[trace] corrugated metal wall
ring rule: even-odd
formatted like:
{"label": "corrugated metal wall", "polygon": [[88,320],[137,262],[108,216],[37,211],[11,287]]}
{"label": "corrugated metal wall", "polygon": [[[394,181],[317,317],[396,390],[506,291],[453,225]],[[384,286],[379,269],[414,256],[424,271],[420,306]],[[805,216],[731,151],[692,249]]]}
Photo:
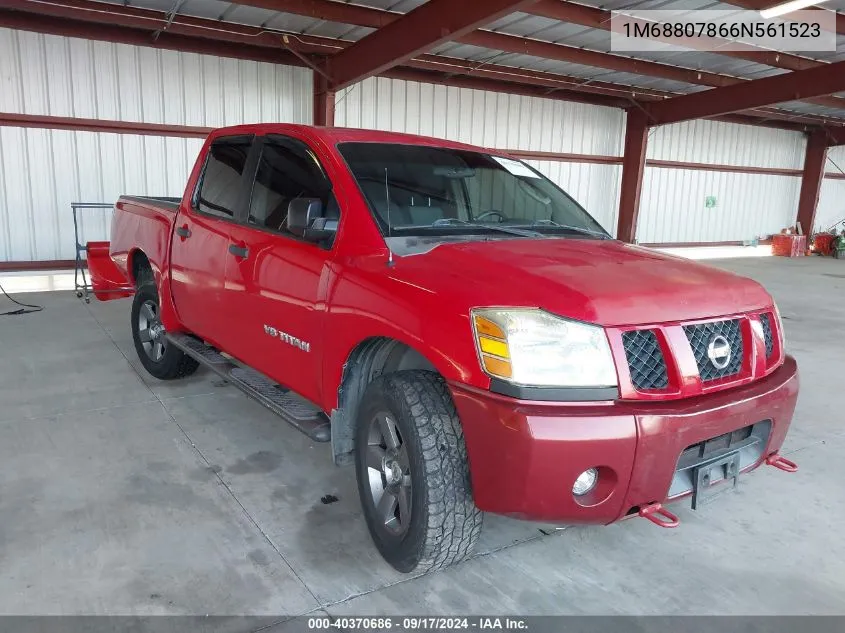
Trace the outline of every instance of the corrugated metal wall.
{"label": "corrugated metal wall", "polygon": [[[826,230],[836,223],[845,219],[845,180],[826,178],[822,184],[814,228],[816,230]],[[845,170],[845,145],[828,149],[828,159],[825,170],[829,173],[843,173],[839,170]]]}
{"label": "corrugated metal wall", "polygon": [[647,158],[652,159],[756,167],[802,169],[806,142],[802,133],[784,130],[705,120],[697,120],[653,128],[650,132],[648,141]]}
{"label": "corrugated metal wall", "polygon": [[[641,243],[673,242],[709,242],[746,240],[778,232],[795,221],[800,185],[800,177],[653,167],[646,167],[644,177],[637,235]],[[693,121],[653,129],[648,139],[648,158],[653,159],[741,166],[802,169],[806,141],[802,133],[712,121]],[[708,197],[716,197],[716,207],[708,208],[705,202]]]}
{"label": "corrugated metal wall", "polygon": [[[382,78],[372,78],[354,85],[336,96],[336,124],[340,126],[369,128],[439,137],[491,148],[503,149],[618,156],[621,152],[624,133],[624,114],[621,110],[539,98]],[[617,166],[543,161],[528,161],[573,196],[607,229],[615,233],[621,168]]]}
{"label": "corrugated metal wall", "polygon": [[312,75],[309,69],[110,43],[0,29],[0,111],[17,113],[215,127],[245,123],[275,121],[311,123],[312,119]]}
{"label": "corrugated metal wall", "polygon": [[[310,123],[312,119],[312,74],[308,69],[0,29],[0,112],[215,127],[243,123],[274,121]],[[200,145],[199,141],[174,138],[2,127],[0,131],[0,260],[15,261],[70,259],[74,256],[70,202],[113,202],[120,193],[147,195],[180,195]],[[88,240],[108,238],[108,221],[91,213],[84,238]]]}
{"label": "corrugated metal wall", "polygon": [[[203,140],[86,132],[0,127],[0,207],[0,261],[27,261],[69,259],[74,257],[73,225],[70,202],[112,202],[125,192],[140,195],[181,196],[188,176]],[[102,210],[80,211],[83,241],[108,239],[111,214]]]}
{"label": "corrugated metal wall", "polygon": [[[801,178],[795,177],[679,169],[647,168],[644,173],[637,238],[643,243],[713,242],[745,240],[773,234],[795,222]],[[716,196],[716,206],[708,209],[704,201],[709,196]]]}
{"label": "corrugated metal wall", "polygon": [[[264,121],[311,122],[311,72],[306,69],[0,29],[0,112],[184,125],[215,126]],[[199,142],[170,138],[12,128],[0,128],[0,260],[43,260],[72,258],[73,250],[69,206],[70,201],[112,202],[118,194],[179,195]],[[336,124],[423,134],[501,149],[612,156],[622,154],[625,114],[620,110],[531,97],[373,77],[337,94]],[[798,177],[646,167],[638,233],[640,242],[700,242],[747,239],[775,232],[794,221],[800,184]],[[649,137],[649,159],[759,167],[801,169],[806,141],[800,133],[709,121],[697,121],[656,128]],[[530,163],[574,196],[610,231],[615,233],[621,173],[621,166],[531,159]],[[845,181],[827,179],[823,185],[817,227],[844,216]],[[89,220],[84,239],[106,238],[108,219]],[[831,156],[845,167],[845,149],[831,150]],[[717,198],[714,209],[704,205],[708,196]]]}

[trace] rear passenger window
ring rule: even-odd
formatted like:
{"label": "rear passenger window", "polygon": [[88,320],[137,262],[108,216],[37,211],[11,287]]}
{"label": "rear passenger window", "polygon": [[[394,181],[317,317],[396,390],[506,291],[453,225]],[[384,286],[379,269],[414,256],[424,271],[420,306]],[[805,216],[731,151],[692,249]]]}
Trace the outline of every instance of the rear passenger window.
{"label": "rear passenger window", "polygon": [[322,205],[324,217],[335,220],[339,219],[339,209],[331,190],[331,184],[314,153],[302,142],[284,137],[269,137],[264,144],[252,192],[248,220],[250,224],[263,228],[290,234],[287,228],[288,209],[291,201],[297,198],[312,198],[319,199]]}
{"label": "rear passenger window", "polygon": [[219,141],[212,144],[210,148],[196,201],[196,205],[199,211],[215,216],[232,219],[235,214],[241,189],[241,179],[252,142],[250,138],[241,138],[237,140]]}

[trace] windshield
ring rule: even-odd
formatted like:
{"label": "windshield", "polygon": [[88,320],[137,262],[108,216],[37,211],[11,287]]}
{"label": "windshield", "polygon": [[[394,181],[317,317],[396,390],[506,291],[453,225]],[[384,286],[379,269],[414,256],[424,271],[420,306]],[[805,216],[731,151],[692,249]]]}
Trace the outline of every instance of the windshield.
{"label": "windshield", "polygon": [[384,234],[396,236],[418,235],[494,233],[526,238],[551,234],[592,239],[609,239],[608,234],[582,207],[552,182],[521,161],[473,151],[436,147],[382,143],[341,143],[338,148],[351,170]]}

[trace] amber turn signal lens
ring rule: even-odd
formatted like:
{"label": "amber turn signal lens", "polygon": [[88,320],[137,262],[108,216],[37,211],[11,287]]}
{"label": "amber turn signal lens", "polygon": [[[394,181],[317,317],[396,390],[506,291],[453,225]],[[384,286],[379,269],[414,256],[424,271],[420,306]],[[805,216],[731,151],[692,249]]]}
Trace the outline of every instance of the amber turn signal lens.
{"label": "amber turn signal lens", "polygon": [[482,358],[486,371],[492,375],[504,378],[512,378],[512,369],[509,361],[494,357],[486,354],[482,354]]}
{"label": "amber turn signal lens", "polygon": [[475,316],[474,321],[476,329],[479,335],[485,335],[496,338],[502,339],[506,338],[505,334],[501,328],[490,320],[479,316]]}

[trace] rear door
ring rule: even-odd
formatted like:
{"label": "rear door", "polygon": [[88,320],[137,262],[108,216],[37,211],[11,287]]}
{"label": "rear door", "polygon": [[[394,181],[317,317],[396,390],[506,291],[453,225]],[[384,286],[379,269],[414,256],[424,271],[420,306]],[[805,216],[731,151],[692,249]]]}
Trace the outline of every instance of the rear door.
{"label": "rear door", "polygon": [[244,205],[250,179],[244,176],[255,136],[223,137],[214,141],[207,152],[205,164],[188,208],[182,206],[176,220],[171,252],[172,294],[179,319],[190,331],[221,347],[225,346],[225,323],[221,316],[226,263],[229,259],[230,230]]}
{"label": "rear door", "polygon": [[237,324],[239,335],[238,350],[232,352],[242,361],[313,401],[319,401],[319,387],[322,328],[331,248],[306,241],[287,229],[287,213],[291,200],[298,198],[320,199],[325,217],[340,220],[340,212],[328,177],[316,153],[303,141],[285,136],[271,135],[259,140],[260,156],[244,221],[231,229],[231,243],[226,270],[225,309],[232,311],[231,321]]}

